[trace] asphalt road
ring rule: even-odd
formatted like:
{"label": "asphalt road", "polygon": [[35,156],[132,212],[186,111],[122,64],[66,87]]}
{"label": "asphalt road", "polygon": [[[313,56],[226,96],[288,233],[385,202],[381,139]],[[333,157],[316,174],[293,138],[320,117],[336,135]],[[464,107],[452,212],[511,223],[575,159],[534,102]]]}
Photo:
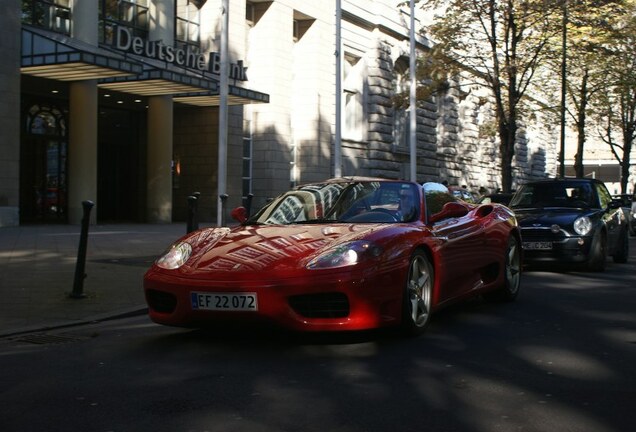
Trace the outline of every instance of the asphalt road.
{"label": "asphalt road", "polygon": [[4,432],[57,431],[401,431],[526,431],[627,432],[636,430],[636,260],[632,257],[627,265],[609,264],[604,274],[533,272],[524,273],[521,295],[514,304],[492,304],[476,298],[436,314],[427,332],[419,338],[403,338],[389,331],[338,335],[292,335],[268,329],[200,331],[156,326],[144,316],[105,322],[46,333],[25,334],[0,341],[0,429]]}

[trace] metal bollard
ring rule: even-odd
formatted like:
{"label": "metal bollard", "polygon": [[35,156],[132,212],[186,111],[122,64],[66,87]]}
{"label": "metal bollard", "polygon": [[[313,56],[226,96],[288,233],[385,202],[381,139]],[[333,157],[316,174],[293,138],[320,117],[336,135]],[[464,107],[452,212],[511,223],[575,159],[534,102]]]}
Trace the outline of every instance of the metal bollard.
{"label": "metal bollard", "polygon": [[195,207],[195,210],[193,222],[193,229],[195,230],[199,230],[198,206],[200,201],[201,192],[196,191],[192,193],[192,196],[196,197],[197,199]]}
{"label": "metal bollard", "polygon": [[251,208],[254,195],[251,193],[250,192],[247,196],[246,203],[246,210],[247,218],[249,218],[251,214]]}
{"label": "metal bollard", "polygon": [[87,247],[88,232],[90,221],[90,214],[91,210],[94,205],[92,201],[87,200],[82,202],[83,212],[83,217],[81,223],[81,231],[76,264],[74,281],[72,293],[70,295],[71,298],[84,298],[83,287],[84,280],[86,277],[85,270],[85,266]]}
{"label": "metal bollard", "polygon": [[229,196],[228,194],[222,194],[220,195],[221,203],[221,226],[226,226],[226,218],[225,214],[226,208],[226,203]]}
{"label": "metal bollard", "polygon": [[197,215],[198,199],[196,196],[192,195],[187,197],[188,203],[188,209],[187,224],[186,233],[189,233],[197,229],[198,229]]}

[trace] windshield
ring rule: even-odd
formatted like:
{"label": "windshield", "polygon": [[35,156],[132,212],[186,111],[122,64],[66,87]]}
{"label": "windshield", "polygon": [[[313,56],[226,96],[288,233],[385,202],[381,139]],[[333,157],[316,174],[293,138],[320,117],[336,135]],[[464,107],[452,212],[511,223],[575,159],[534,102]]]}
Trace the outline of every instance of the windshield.
{"label": "windshield", "polygon": [[514,196],[510,203],[510,208],[537,208],[554,207],[577,208],[584,208],[595,207],[595,201],[592,188],[589,183],[547,182],[543,183],[539,183],[523,185]]}
{"label": "windshield", "polygon": [[250,224],[283,224],[341,222],[372,223],[386,223],[409,222],[419,218],[420,210],[420,198],[419,187],[413,183],[386,181],[356,181],[348,183],[323,183],[301,186],[278,197],[264,207],[246,222]]}

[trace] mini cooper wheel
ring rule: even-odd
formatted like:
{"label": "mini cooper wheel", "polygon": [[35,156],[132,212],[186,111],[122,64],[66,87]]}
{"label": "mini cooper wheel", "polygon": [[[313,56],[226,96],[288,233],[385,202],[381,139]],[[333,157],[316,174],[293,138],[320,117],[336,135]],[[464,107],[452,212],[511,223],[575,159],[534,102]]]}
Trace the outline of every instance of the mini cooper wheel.
{"label": "mini cooper wheel", "polygon": [[598,232],[593,239],[588,259],[587,266],[591,271],[597,272],[601,272],[605,271],[605,268],[607,256],[607,240],[605,234],[602,232]]}
{"label": "mini cooper wheel", "polygon": [[629,255],[629,241],[627,229],[625,229],[621,234],[617,245],[616,250],[613,256],[613,262],[622,264],[627,263]]}
{"label": "mini cooper wheel", "polygon": [[502,286],[494,291],[484,294],[484,298],[489,301],[500,301],[509,302],[514,300],[517,296],[520,288],[521,272],[521,250],[517,237],[511,236],[508,241],[508,245],[506,251],[504,273],[504,280]]}
{"label": "mini cooper wheel", "polygon": [[416,251],[411,258],[407,276],[406,285],[404,294],[402,320],[403,329],[407,334],[416,335],[422,332],[429,322],[431,313],[432,293],[434,282],[434,272],[433,267],[425,253],[421,251]]}

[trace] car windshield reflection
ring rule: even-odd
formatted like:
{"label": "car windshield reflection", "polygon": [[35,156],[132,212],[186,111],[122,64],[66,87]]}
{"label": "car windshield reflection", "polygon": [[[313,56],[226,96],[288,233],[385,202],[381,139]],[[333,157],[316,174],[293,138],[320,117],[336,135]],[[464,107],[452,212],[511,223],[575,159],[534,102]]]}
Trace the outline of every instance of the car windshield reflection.
{"label": "car windshield reflection", "polygon": [[412,183],[392,181],[354,181],[340,183],[328,182],[301,186],[278,197],[264,207],[246,222],[249,224],[274,224],[278,225],[332,223],[336,222],[351,223],[392,223],[411,222],[418,219],[420,214],[420,196],[417,185]]}

